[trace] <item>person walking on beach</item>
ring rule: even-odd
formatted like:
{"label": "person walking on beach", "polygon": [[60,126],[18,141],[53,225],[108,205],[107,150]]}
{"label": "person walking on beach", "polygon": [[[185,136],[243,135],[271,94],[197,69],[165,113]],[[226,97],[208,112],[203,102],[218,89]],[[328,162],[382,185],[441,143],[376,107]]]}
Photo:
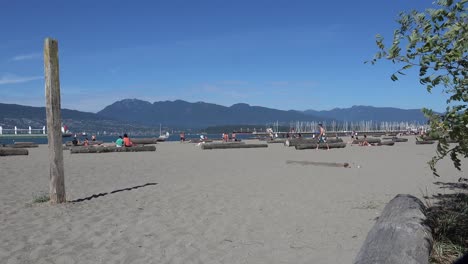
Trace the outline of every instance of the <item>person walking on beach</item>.
{"label": "person walking on beach", "polygon": [[232,132],[232,141],[236,141],[236,136],[235,132]]}
{"label": "person walking on beach", "polygon": [[126,147],[132,147],[133,145],[133,144],[127,134],[124,134],[123,140],[125,148]]}
{"label": "person walking on beach", "polygon": [[327,148],[328,150],[330,149],[328,144],[326,140],[325,131],[325,130],[322,124],[318,124],[319,128],[320,132],[319,130],[320,133],[318,137],[317,150],[319,147],[320,143],[326,143]]}
{"label": "person walking on beach", "polygon": [[186,133],[182,132],[180,134],[180,142],[185,142],[185,134]]}

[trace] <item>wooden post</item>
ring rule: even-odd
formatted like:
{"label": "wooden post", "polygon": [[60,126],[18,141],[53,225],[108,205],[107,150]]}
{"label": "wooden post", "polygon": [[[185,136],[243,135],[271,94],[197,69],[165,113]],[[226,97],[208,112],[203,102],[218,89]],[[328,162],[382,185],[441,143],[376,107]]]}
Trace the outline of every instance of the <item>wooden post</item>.
{"label": "wooden post", "polygon": [[66,201],[64,178],[63,152],[62,145],[61,118],[61,108],[60,89],[59,72],[58,49],[58,44],[57,40],[46,38],[44,45],[44,59],[45,81],[46,110],[47,122],[47,132],[49,151],[50,173],[49,189],[50,193],[50,199],[51,203],[62,203]]}

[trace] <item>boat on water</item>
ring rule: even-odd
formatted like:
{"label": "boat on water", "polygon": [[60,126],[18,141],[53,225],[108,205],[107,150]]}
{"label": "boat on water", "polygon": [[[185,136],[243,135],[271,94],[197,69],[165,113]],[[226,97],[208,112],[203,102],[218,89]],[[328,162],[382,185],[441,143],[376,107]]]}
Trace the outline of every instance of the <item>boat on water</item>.
{"label": "boat on water", "polygon": [[164,134],[162,134],[162,127],[160,123],[160,131],[159,135],[160,134],[157,140],[158,141],[163,142],[167,140],[169,138],[170,134],[170,133],[166,131],[166,133]]}
{"label": "boat on water", "polygon": [[64,125],[61,127],[62,137],[71,137],[73,135],[70,130],[69,130],[67,125]]}

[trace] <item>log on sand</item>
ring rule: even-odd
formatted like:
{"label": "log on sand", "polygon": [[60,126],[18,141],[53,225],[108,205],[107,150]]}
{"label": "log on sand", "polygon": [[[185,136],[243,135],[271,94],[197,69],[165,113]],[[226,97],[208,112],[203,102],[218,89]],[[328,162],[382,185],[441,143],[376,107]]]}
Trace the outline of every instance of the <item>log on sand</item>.
{"label": "log on sand", "polygon": [[14,148],[0,147],[0,156],[6,156],[23,155],[28,155],[29,153],[27,149],[21,148]]}
{"label": "log on sand", "polygon": [[204,140],[200,139],[192,139],[188,142],[193,143],[200,143],[204,142],[208,143],[209,142],[213,142],[213,140],[209,139],[202,139]]}
{"label": "log on sand", "polygon": [[408,142],[408,139],[406,138],[399,138],[396,137],[392,138],[392,141],[397,142]]}
{"label": "log on sand", "polygon": [[383,141],[379,143],[376,143],[377,146],[392,146],[396,143],[393,141]]}
{"label": "log on sand", "polygon": [[30,145],[35,144],[37,143],[31,142],[14,142],[14,145]]}
{"label": "log on sand", "polygon": [[427,141],[423,140],[425,141],[418,141],[414,142],[418,145],[427,144],[433,144],[436,142],[434,141]]}
{"label": "log on sand", "polygon": [[14,143],[16,144],[6,145],[5,146],[5,147],[14,148],[37,148],[38,146],[39,145],[34,143],[22,144],[18,144]]}
{"label": "log on sand", "polygon": [[206,150],[209,149],[228,149],[247,148],[267,148],[268,146],[268,144],[239,144],[213,143],[209,143],[205,144],[201,144],[201,148]]}
{"label": "log on sand", "polygon": [[82,146],[78,147],[74,147],[70,149],[70,153],[72,154],[81,153],[100,153],[121,152],[141,152],[152,151],[156,151],[156,147],[154,146],[140,146],[124,147],[106,146],[108,147],[100,146]]}
{"label": "log on sand", "polygon": [[[317,143],[319,139],[315,138],[302,138],[300,139],[289,139],[285,141],[285,146],[294,146],[302,144],[306,144]],[[331,138],[327,139],[328,144],[329,143],[340,143],[344,141],[340,138]]]}
{"label": "log on sand", "polygon": [[381,140],[377,138],[365,138],[367,139],[362,138],[361,139],[355,140],[351,143],[354,144],[359,144],[364,142],[365,141],[366,141],[370,144],[376,144],[381,143]]}
{"label": "log on sand", "polygon": [[[295,145],[296,150],[312,149],[316,149],[317,147],[317,143],[309,143],[305,144]],[[330,149],[335,148],[345,148],[347,144],[345,143],[329,143],[328,145]],[[327,147],[326,143],[320,143],[319,145],[319,149],[327,149]]]}
{"label": "log on sand", "polygon": [[286,161],[286,164],[291,164],[308,165],[320,166],[335,167],[342,167],[347,168],[349,167],[349,163],[341,163],[327,162],[323,162],[305,161],[295,161],[290,160]]}
{"label": "log on sand", "polygon": [[284,143],[288,140],[284,138],[276,138],[272,140],[267,140],[267,143],[281,143],[286,144]]}
{"label": "log on sand", "polygon": [[424,224],[426,218],[425,213],[425,207],[421,201],[414,196],[399,194],[386,205],[382,213],[368,234],[365,241],[362,246],[353,263],[358,264],[390,263],[397,264],[421,264],[429,263],[429,255],[431,250],[432,238],[430,228]]}

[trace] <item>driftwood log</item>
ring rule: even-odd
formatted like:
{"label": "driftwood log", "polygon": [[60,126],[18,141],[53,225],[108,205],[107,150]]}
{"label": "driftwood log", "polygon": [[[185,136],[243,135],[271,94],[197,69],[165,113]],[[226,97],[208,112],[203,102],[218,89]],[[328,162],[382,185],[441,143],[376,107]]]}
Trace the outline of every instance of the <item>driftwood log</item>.
{"label": "driftwood log", "polygon": [[[294,147],[298,145],[303,144],[317,143],[319,139],[315,138],[299,138],[297,139],[289,139],[284,142],[285,146],[290,146],[290,147],[294,146]],[[329,143],[340,143],[344,141],[340,138],[328,138],[327,141]]]}
{"label": "driftwood log", "polygon": [[35,144],[37,143],[31,142],[14,142],[14,145],[30,145]]}
{"label": "driftwood log", "polygon": [[21,148],[16,148],[0,147],[0,156],[6,156],[23,155],[28,155],[29,153],[27,149]]}
{"label": "driftwood log", "polygon": [[243,144],[215,143],[208,143],[204,144],[201,144],[201,148],[206,150],[209,149],[227,149],[246,148],[267,148],[268,146],[268,144]]}
{"label": "driftwood log", "polygon": [[284,143],[288,140],[285,138],[276,138],[272,140],[267,140],[267,143],[281,143],[286,144]]}
{"label": "driftwood log", "polygon": [[429,144],[434,144],[435,142],[436,141],[431,141],[422,140],[414,142],[418,145]]}
{"label": "driftwood log", "polygon": [[379,143],[376,143],[377,146],[392,146],[396,143],[393,141],[383,141]]}
{"label": "driftwood log", "polygon": [[152,151],[156,151],[156,147],[154,146],[140,146],[124,147],[106,146],[108,147],[100,146],[81,146],[77,147],[74,147],[70,149],[70,153],[72,154],[83,153],[100,153],[121,152],[141,152]]}
{"label": "driftwood log", "polygon": [[39,145],[34,143],[26,144],[18,144],[14,143],[16,144],[5,145],[5,147],[14,148],[37,148],[38,146]]}
{"label": "driftwood log", "polygon": [[188,142],[193,143],[200,143],[204,142],[206,143],[213,142],[213,140],[211,139],[192,139]]}
{"label": "driftwood log", "polygon": [[358,264],[390,263],[395,264],[424,264],[429,263],[429,255],[431,250],[432,238],[430,228],[424,224],[426,217],[424,213],[426,208],[419,199],[413,196],[399,194],[386,205],[382,213],[368,234],[365,241],[355,259],[353,263]]}
{"label": "driftwood log", "polygon": [[342,167],[347,168],[350,166],[349,163],[341,163],[327,162],[323,162],[305,161],[295,161],[289,160],[285,162],[287,163],[285,164],[297,164],[306,166],[307,165],[321,166],[334,167]]}
{"label": "driftwood log", "polygon": [[[295,148],[297,150],[312,149],[316,149],[317,147],[317,143],[308,143],[304,144],[296,145]],[[347,144],[345,143],[329,143],[328,145],[330,149],[335,148],[345,148]],[[319,149],[327,149],[327,144],[325,143],[320,143],[319,145]]]}
{"label": "driftwood log", "polygon": [[355,140],[353,140],[352,144],[359,144],[365,142],[363,141],[367,141],[370,144],[376,144],[381,143],[381,140],[378,138],[365,138],[367,139],[362,138],[361,139]]}
{"label": "driftwood log", "polygon": [[396,137],[392,138],[392,141],[397,142],[408,142],[408,139],[406,138],[399,138]]}

